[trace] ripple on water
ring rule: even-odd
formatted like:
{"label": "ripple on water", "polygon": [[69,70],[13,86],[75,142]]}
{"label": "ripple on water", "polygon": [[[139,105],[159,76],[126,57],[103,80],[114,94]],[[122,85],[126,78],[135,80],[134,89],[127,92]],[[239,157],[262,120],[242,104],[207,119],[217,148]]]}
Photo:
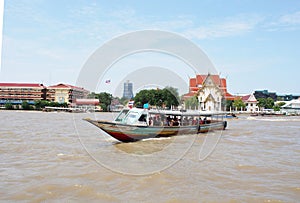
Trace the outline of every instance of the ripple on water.
{"label": "ripple on water", "polygon": [[[153,152],[159,152],[170,146],[174,138],[151,140],[133,143],[120,144],[97,129],[81,120],[81,119],[92,115],[82,114],[3,111],[0,114],[1,123],[0,138],[1,167],[0,171],[1,179],[0,189],[1,199],[8,201],[29,201],[33,202],[50,201],[75,201],[79,202],[90,201],[108,202],[127,201],[142,201],[149,200],[159,202],[175,201],[204,202],[296,202],[300,199],[300,166],[299,159],[300,155],[299,118],[283,118],[287,120],[239,119],[228,122],[228,129],[224,131],[216,147],[205,160],[199,160],[199,154],[205,139],[213,134],[197,135],[194,144],[182,158],[168,169],[146,176],[133,176],[118,174],[104,168],[93,159],[83,148],[76,133],[75,129],[85,132],[82,136],[90,140],[89,147],[101,157],[105,154],[131,153],[139,157],[152,156],[154,161],[146,164],[159,163],[178,158],[173,156],[186,149],[182,146],[190,141],[191,136],[183,136],[177,139],[178,143],[171,149],[169,154],[157,161]],[[112,115],[99,113],[95,116],[108,120]],[[107,162],[118,162],[113,156],[106,156]],[[142,161],[137,164],[137,168],[144,166]],[[131,160],[124,159],[124,164]]]}

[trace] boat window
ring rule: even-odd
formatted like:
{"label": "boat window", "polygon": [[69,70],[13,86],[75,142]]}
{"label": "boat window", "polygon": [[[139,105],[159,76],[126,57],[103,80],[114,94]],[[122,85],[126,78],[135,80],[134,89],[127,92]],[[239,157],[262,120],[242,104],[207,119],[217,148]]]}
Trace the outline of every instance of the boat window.
{"label": "boat window", "polygon": [[130,112],[128,116],[128,118],[137,118],[135,117],[139,114],[135,112]]}
{"label": "boat window", "polygon": [[138,113],[136,112],[128,112],[130,113],[126,116],[125,121],[126,123],[131,124],[135,123],[137,119]]}
{"label": "boat window", "polygon": [[142,114],[138,120],[138,121],[143,122],[148,122],[146,121],[147,115],[143,114]]}
{"label": "boat window", "polygon": [[115,120],[116,121],[122,121],[125,117],[129,110],[127,109],[123,109],[125,110],[121,111]]}

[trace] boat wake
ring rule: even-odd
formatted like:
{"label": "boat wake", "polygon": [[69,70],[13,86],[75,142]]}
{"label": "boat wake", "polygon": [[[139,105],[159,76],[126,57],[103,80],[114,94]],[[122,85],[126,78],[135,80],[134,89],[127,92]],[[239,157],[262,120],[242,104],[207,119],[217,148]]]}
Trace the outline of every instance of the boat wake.
{"label": "boat wake", "polygon": [[141,140],[139,141],[145,142],[150,141],[154,141],[167,140],[172,139],[172,137],[161,137],[157,138],[149,138]]}
{"label": "boat wake", "polygon": [[252,117],[248,117],[247,120],[252,120],[263,121],[278,122],[299,122],[300,120],[299,116],[298,118],[281,118],[283,117],[279,118],[266,118],[260,117],[262,118]]}

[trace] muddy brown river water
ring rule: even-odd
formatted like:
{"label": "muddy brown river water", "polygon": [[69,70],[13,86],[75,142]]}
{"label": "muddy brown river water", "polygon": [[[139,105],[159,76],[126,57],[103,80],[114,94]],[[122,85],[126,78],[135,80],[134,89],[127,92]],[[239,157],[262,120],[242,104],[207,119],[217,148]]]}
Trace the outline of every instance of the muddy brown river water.
{"label": "muddy brown river water", "polygon": [[115,115],[110,113],[94,113],[86,114],[4,111],[0,111],[0,151],[1,159],[0,175],[1,179],[0,188],[0,200],[4,201],[55,202],[155,202],[300,202],[300,117],[252,117],[242,116],[238,119],[228,121],[228,129],[223,132],[210,132],[206,134],[186,135],[171,138],[153,139],[132,143],[120,143],[81,119],[88,117],[110,120]]}

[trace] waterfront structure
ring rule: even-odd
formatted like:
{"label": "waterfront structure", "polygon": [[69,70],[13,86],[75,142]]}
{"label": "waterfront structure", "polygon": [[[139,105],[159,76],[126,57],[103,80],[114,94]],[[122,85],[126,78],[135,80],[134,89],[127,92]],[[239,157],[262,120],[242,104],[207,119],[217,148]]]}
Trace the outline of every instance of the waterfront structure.
{"label": "waterfront structure", "polygon": [[33,103],[38,100],[44,100],[46,97],[46,88],[43,84],[33,83],[0,83],[0,104],[10,103],[15,104],[22,104],[23,101],[34,104]]}
{"label": "waterfront structure", "polygon": [[78,87],[67,84],[59,83],[61,84],[54,85],[47,88],[46,98],[48,101],[52,101],[60,103],[64,103],[71,104],[76,102],[76,99],[82,99],[87,98],[87,96],[89,93],[89,91],[81,87]]}
{"label": "waterfront structure", "polygon": [[270,92],[267,90],[256,90],[254,93],[254,95],[257,99],[262,98],[269,98],[269,97],[273,99],[275,101],[277,101],[277,94],[274,92]]}
{"label": "waterfront structure", "polygon": [[133,92],[133,83],[130,83],[128,79],[124,84],[123,97],[124,98],[130,99],[134,97]]}
{"label": "waterfront structure", "polygon": [[242,100],[245,104],[246,105],[245,110],[246,112],[251,113],[257,112],[259,111],[258,102],[254,95],[255,94],[251,94],[247,95],[241,97]]}
{"label": "waterfront structure", "polygon": [[207,75],[198,75],[197,74],[195,78],[190,78],[189,85],[189,93],[185,94],[183,97],[184,101],[185,100],[194,96],[196,96],[198,99],[200,106],[200,110],[205,111],[220,111],[222,106],[222,102],[225,100],[234,100],[235,98],[234,96],[230,94],[227,90],[227,83],[225,78],[220,78],[220,76],[218,75],[213,75],[209,74]]}
{"label": "waterfront structure", "polygon": [[299,99],[300,97],[300,95],[284,94],[286,95],[277,95],[277,101],[290,101],[295,99]]}
{"label": "waterfront structure", "polygon": [[219,85],[213,81],[213,76],[209,75],[205,78],[205,79],[202,84],[202,86],[198,91],[198,100],[200,104],[200,110],[205,111],[221,111],[222,93],[221,89]]}
{"label": "waterfront structure", "polygon": [[100,104],[99,99],[75,99],[75,103],[72,103],[72,107],[77,108],[83,111],[100,111],[101,109],[99,105]]}
{"label": "waterfront structure", "polygon": [[288,114],[293,114],[300,115],[300,99],[294,99],[290,101],[285,101],[285,105],[282,106],[281,109],[282,112]]}

